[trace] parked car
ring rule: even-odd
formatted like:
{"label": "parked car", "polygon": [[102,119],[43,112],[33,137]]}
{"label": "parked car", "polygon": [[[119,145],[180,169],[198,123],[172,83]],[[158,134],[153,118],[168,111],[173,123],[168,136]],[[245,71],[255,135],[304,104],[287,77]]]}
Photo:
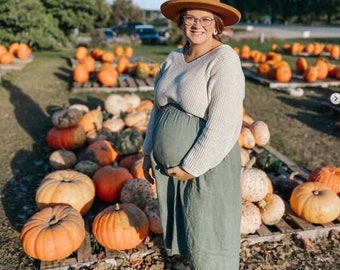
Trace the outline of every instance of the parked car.
{"label": "parked car", "polygon": [[141,22],[125,22],[127,23],[122,23],[117,26],[112,27],[112,29],[115,33],[117,36],[125,34],[128,35],[135,35],[135,26],[142,25],[144,24]]}
{"label": "parked car", "polygon": [[160,39],[159,35],[155,29],[153,25],[137,25],[136,27],[135,25],[136,37],[137,39],[141,40],[142,44],[160,44]]}
{"label": "parked car", "polygon": [[169,27],[165,27],[161,29],[158,32],[160,39],[160,44],[168,45],[168,41],[170,37],[170,29]]}
{"label": "parked car", "polygon": [[103,31],[104,36],[104,40],[107,42],[113,42],[115,39],[116,35],[111,28],[104,28]]}

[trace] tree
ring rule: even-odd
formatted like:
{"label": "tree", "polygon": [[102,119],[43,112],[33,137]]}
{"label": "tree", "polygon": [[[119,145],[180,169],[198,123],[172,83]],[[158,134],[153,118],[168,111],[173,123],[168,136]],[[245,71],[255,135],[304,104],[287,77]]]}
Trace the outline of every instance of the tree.
{"label": "tree", "polygon": [[8,45],[12,42],[23,42],[36,49],[44,49],[53,47],[57,43],[61,43],[65,44],[67,40],[60,29],[58,27],[58,22],[50,15],[46,14],[45,9],[39,0],[23,0],[19,1],[15,0],[7,0],[3,1],[0,1],[0,38],[1,44]]}
{"label": "tree", "polygon": [[131,0],[115,0],[112,5],[111,10],[111,14],[109,22],[109,25],[116,25],[123,22],[138,21],[143,21],[143,11],[133,4]]}

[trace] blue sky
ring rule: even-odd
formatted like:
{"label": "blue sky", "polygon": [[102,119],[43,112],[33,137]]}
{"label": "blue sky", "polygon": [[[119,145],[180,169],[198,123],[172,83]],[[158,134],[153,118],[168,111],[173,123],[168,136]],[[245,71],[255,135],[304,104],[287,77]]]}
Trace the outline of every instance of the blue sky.
{"label": "blue sky", "polygon": [[167,0],[133,0],[132,2],[137,6],[143,9],[158,10],[161,4]]}

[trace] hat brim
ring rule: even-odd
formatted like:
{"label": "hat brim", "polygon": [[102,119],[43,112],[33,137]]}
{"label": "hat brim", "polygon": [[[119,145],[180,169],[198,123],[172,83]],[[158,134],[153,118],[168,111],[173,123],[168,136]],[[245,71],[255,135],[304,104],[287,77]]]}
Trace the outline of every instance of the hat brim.
{"label": "hat brim", "polygon": [[206,0],[198,0],[194,1],[186,0],[171,0],[173,1],[168,1],[162,4],[160,8],[162,14],[167,18],[173,21],[177,22],[178,16],[181,11],[187,9],[205,9],[214,12],[220,16],[224,24],[224,26],[228,26],[233,25],[239,22],[241,18],[241,15],[239,11],[231,6],[220,2],[214,3],[207,3]]}

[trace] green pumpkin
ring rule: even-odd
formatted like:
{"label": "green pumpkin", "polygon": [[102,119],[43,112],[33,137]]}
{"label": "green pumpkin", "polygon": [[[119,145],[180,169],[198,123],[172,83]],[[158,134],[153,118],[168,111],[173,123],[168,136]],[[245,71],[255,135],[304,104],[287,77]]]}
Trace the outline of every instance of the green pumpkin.
{"label": "green pumpkin", "polygon": [[128,128],[120,132],[117,136],[114,143],[115,149],[119,154],[120,155],[126,155],[138,153],[141,149],[144,139],[143,134],[138,131],[137,130],[132,128]]}
{"label": "green pumpkin", "polygon": [[146,65],[148,64],[142,63],[138,63],[135,70],[135,76],[140,79],[147,79],[149,77],[150,73],[150,68]]}

